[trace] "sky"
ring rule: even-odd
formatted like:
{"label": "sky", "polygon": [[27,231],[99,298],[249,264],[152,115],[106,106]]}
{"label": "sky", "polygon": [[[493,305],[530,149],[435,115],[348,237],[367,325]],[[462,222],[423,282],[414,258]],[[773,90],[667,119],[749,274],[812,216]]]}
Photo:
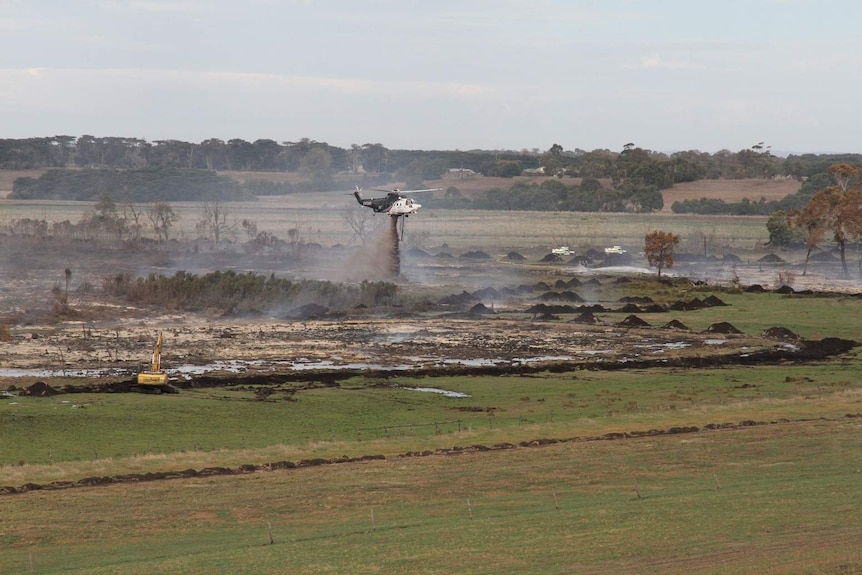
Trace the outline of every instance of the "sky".
{"label": "sky", "polygon": [[0,138],[95,135],[198,142],[212,138],[289,142],[306,138],[342,147],[377,142],[390,149],[459,150],[546,150],[557,143],[566,150],[621,149],[629,143],[657,152],[739,150],[764,142],[775,153],[862,152],[862,3],[857,0],[235,0],[0,0]]}

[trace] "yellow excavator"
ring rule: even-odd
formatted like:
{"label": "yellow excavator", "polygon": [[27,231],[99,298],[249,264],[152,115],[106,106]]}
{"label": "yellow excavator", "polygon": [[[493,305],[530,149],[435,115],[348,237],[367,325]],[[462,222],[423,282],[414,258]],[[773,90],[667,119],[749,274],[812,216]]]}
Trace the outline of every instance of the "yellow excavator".
{"label": "yellow excavator", "polygon": [[145,364],[138,374],[136,383],[133,387],[134,390],[146,393],[178,393],[177,389],[168,383],[168,375],[161,367],[161,352],[163,344],[163,334],[160,332],[153,349],[152,358],[148,368]]}

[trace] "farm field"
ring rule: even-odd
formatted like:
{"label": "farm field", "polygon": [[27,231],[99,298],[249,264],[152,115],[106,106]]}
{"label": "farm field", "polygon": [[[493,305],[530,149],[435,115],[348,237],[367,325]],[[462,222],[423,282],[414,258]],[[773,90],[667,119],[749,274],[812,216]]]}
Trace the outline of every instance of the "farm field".
{"label": "farm field", "polygon": [[[105,277],[226,269],[297,279],[333,279],[367,250],[344,229],[343,194],[276,197],[231,206],[234,213],[281,237],[296,236],[320,246],[279,256],[198,252],[191,247],[199,204],[183,204],[177,242],[171,248],[120,252],[115,246],[28,244],[26,261],[7,244],[2,262],[0,333],[0,476],[0,573],[345,573],[734,573],[821,574],[862,572],[859,516],[862,407],[859,277],[838,278],[835,261],[817,261],[802,278],[799,253],[768,250],[762,218],[701,218],[668,214],[626,215],[422,211],[406,225],[397,298],[385,306],[333,309],[320,316],[294,316],[296,301],[246,316],[110,298],[102,289]],[[682,234],[681,252],[740,255],[736,264],[709,258],[679,261],[661,283],[637,253],[651,228]],[[122,393],[161,330],[167,339],[163,360],[181,393],[172,396]],[[91,206],[57,202],[6,202],[0,204],[3,218],[77,219]],[[632,258],[618,266],[540,260],[557,244],[581,251],[623,244]],[[71,270],[68,316],[50,311],[65,267]],[[469,249],[486,251],[488,259],[461,258]]]}

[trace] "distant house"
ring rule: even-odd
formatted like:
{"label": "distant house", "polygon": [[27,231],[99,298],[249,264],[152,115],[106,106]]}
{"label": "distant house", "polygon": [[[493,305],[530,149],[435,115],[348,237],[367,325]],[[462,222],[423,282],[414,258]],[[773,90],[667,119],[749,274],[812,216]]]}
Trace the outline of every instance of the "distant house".
{"label": "distant house", "polygon": [[468,175],[476,175],[475,171],[471,169],[461,168],[451,168],[447,171],[449,175],[462,177]]}

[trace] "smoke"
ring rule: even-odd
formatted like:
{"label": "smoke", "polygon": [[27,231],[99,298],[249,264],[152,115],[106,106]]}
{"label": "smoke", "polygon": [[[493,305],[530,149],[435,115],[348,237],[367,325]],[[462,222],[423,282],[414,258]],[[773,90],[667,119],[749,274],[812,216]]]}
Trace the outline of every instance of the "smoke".
{"label": "smoke", "polygon": [[366,280],[373,281],[396,280],[400,275],[400,241],[398,223],[399,217],[389,217],[389,225],[376,230],[369,236],[364,244],[351,252],[337,274],[337,279],[341,281],[359,281]]}

